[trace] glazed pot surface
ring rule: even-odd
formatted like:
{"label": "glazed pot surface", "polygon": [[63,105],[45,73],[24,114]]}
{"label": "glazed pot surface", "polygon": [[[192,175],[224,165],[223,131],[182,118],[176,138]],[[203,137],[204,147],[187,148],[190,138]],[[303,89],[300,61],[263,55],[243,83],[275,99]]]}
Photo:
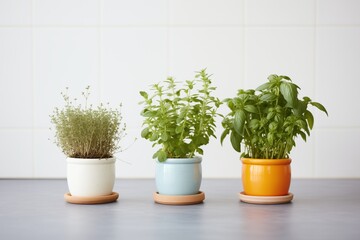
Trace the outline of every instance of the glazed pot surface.
{"label": "glazed pot surface", "polygon": [[189,195],[198,194],[200,188],[202,177],[202,172],[201,165],[202,157],[195,157],[193,158],[170,158],[163,162],[156,161],[156,185],[158,193],[164,195]]}
{"label": "glazed pot surface", "polygon": [[71,158],[67,158],[67,181],[70,192],[72,196],[91,197],[98,196],[110,195],[112,193],[115,181],[115,158],[101,159],[89,159]]}
{"label": "glazed pot surface", "polygon": [[242,181],[245,195],[260,196],[278,196],[287,195],[289,191],[291,179],[291,169],[290,167],[291,159],[258,159],[242,158]]}

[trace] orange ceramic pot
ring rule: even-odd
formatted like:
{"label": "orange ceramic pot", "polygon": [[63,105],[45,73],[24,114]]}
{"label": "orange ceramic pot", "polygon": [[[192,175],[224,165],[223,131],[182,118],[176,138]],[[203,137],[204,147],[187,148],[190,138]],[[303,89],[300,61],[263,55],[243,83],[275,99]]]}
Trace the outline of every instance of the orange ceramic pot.
{"label": "orange ceramic pot", "polygon": [[291,180],[291,169],[290,167],[291,159],[260,159],[242,158],[242,180],[244,192],[246,195],[259,196],[280,196],[288,194]]}

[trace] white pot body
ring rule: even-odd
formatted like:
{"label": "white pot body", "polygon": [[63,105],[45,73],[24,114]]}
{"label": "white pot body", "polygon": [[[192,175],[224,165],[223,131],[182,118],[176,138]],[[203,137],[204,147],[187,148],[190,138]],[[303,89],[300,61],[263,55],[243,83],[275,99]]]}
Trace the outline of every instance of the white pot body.
{"label": "white pot body", "polygon": [[71,195],[73,196],[90,197],[108,195],[112,193],[115,181],[115,158],[99,159],[91,159],[71,158],[67,158],[67,177],[68,187]]}

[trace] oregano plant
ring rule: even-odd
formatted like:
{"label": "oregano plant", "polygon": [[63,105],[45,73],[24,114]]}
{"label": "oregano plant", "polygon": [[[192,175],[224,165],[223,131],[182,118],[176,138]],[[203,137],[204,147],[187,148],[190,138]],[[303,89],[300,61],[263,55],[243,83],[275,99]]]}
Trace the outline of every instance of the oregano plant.
{"label": "oregano plant", "polygon": [[295,140],[299,135],[305,142],[314,124],[314,117],[308,107],[313,106],[328,115],[326,108],[322,104],[313,101],[308,97],[298,98],[298,91],[300,87],[293,83],[289,77],[285,76],[280,76],[273,74],[268,77],[268,81],[255,89],[246,90],[240,89],[235,98],[228,98],[224,100],[230,111],[227,115],[223,117],[222,125],[224,129],[220,140],[222,144],[226,136],[230,135],[230,141],[232,146],[237,152],[241,152],[241,157],[267,159],[277,159],[288,158],[291,151],[296,144]]}
{"label": "oregano plant", "polygon": [[208,144],[211,137],[215,137],[215,118],[217,115],[217,110],[221,104],[220,100],[212,95],[213,92],[216,88],[211,85],[210,75],[204,69],[196,73],[194,80],[189,80],[180,86],[172,77],[168,77],[165,81],[152,85],[150,92],[143,91],[139,92],[143,99],[141,103],[144,107],[141,114],[144,118],[143,129],[140,136],[154,143],[153,147],[157,145],[162,146],[155,153],[152,158],[157,158],[161,163],[168,158],[189,158],[194,157],[195,153],[203,154],[203,150],[201,146]]}

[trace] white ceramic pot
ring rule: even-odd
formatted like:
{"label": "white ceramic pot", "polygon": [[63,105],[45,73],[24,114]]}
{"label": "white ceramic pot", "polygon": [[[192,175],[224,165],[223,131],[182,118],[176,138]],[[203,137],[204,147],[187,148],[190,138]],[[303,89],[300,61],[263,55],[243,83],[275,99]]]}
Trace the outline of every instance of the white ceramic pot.
{"label": "white ceramic pot", "polygon": [[73,196],[89,197],[100,196],[108,195],[112,193],[115,181],[115,158],[99,159],[91,159],[71,158],[67,158],[67,180],[70,193]]}

